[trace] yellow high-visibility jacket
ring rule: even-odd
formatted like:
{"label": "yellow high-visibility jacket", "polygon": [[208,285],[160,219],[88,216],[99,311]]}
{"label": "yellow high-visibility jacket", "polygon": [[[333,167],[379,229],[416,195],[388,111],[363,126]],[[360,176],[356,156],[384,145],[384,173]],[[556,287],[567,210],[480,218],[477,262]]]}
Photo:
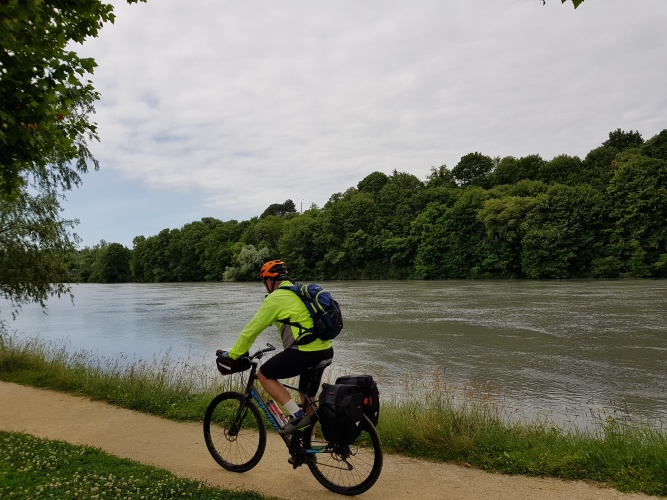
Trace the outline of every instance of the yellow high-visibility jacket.
{"label": "yellow high-visibility jacket", "polygon": [[[302,330],[313,327],[313,321],[306,307],[296,293],[286,288],[294,284],[289,281],[283,281],[280,286],[266,297],[257,312],[244,328],[229,353],[230,359],[236,359],[248,351],[260,333],[273,324],[277,326],[281,341],[284,349],[292,348],[304,351],[317,351],[327,349],[332,346],[332,341],[314,338],[310,343],[307,339],[315,337],[312,333]],[[304,329],[294,325],[286,324],[286,322],[299,323]],[[295,343],[299,340],[300,344]],[[304,341],[309,343],[300,343]]]}

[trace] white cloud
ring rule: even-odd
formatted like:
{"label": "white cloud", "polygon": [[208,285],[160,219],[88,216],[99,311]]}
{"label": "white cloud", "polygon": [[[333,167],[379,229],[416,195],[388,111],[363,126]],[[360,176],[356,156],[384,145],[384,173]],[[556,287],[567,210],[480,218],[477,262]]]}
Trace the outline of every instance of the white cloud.
{"label": "white cloud", "polygon": [[93,79],[103,98],[96,107],[102,143],[94,149],[104,167],[120,173],[131,182],[174,192],[199,192],[200,210],[218,210],[237,220],[260,214],[267,205],[289,198],[322,204],[334,193],[352,186],[373,171],[409,171],[423,179],[432,165],[455,165],[461,156],[476,150],[492,156],[539,154],[548,159],[561,153],[583,155],[601,143],[613,129],[638,130],[647,138],[667,127],[666,69],[667,33],[663,25],[667,12],[665,0],[588,0],[576,10],[555,0],[543,7],[539,0],[449,1],[341,1],[328,3],[192,0],[188,3],[164,0],[129,6],[118,0],[116,24],[104,27],[100,38],[87,43],[83,50],[100,64]]}

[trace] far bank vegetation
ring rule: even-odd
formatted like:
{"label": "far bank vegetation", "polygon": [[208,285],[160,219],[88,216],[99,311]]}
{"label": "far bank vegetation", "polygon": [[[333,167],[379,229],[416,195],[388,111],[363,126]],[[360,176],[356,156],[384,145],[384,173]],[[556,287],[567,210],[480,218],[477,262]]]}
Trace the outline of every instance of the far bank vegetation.
{"label": "far bank vegetation", "polygon": [[323,206],[298,207],[290,200],[270,205],[262,214],[247,221],[223,221],[210,217],[150,236],[136,236],[132,250],[118,243],[101,242],[71,255],[70,267],[73,280],[88,282],[175,282],[243,280],[254,279],[258,265],[267,258],[285,259],[292,275],[302,280],[363,279],[457,279],[482,278],[543,279],[576,278],[667,278],[667,129],[645,142],[639,133],[617,130],[584,157],[561,155],[547,161],[539,156],[492,158],[476,151],[462,157],[455,167],[433,167],[425,182],[406,172],[371,173],[344,192],[333,194]]}

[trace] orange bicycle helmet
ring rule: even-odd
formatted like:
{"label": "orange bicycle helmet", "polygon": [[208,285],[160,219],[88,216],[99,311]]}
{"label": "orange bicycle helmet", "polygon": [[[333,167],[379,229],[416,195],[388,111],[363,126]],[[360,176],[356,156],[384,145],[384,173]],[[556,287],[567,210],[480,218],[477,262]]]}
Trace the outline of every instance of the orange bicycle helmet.
{"label": "orange bicycle helmet", "polygon": [[284,262],[280,260],[273,260],[267,262],[262,266],[260,271],[259,276],[262,280],[270,279],[277,280],[283,280],[287,278],[288,272],[286,266]]}

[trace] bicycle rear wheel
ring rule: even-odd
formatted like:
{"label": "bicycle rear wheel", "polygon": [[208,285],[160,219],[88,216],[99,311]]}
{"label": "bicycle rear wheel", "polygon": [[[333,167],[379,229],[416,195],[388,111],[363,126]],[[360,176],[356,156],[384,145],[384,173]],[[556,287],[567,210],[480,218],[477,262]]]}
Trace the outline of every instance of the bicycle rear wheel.
{"label": "bicycle rear wheel", "polygon": [[375,428],[368,418],[364,416],[363,430],[357,439],[350,445],[338,445],[326,442],[323,438],[315,438],[311,440],[309,431],[304,432],[308,467],[317,480],[328,489],[336,493],[350,496],[360,494],[371,488],[380,476],[383,463],[383,455],[381,441]]}
{"label": "bicycle rear wheel", "polygon": [[244,472],[253,468],[261,459],[265,450],[266,442],[266,431],[262,415],[253,401],[236,392],[225,392],[215,397],[209,405],[205,414],[203,427],[206,445],[210,453],[217,463],[227,470],[234,472]]}

